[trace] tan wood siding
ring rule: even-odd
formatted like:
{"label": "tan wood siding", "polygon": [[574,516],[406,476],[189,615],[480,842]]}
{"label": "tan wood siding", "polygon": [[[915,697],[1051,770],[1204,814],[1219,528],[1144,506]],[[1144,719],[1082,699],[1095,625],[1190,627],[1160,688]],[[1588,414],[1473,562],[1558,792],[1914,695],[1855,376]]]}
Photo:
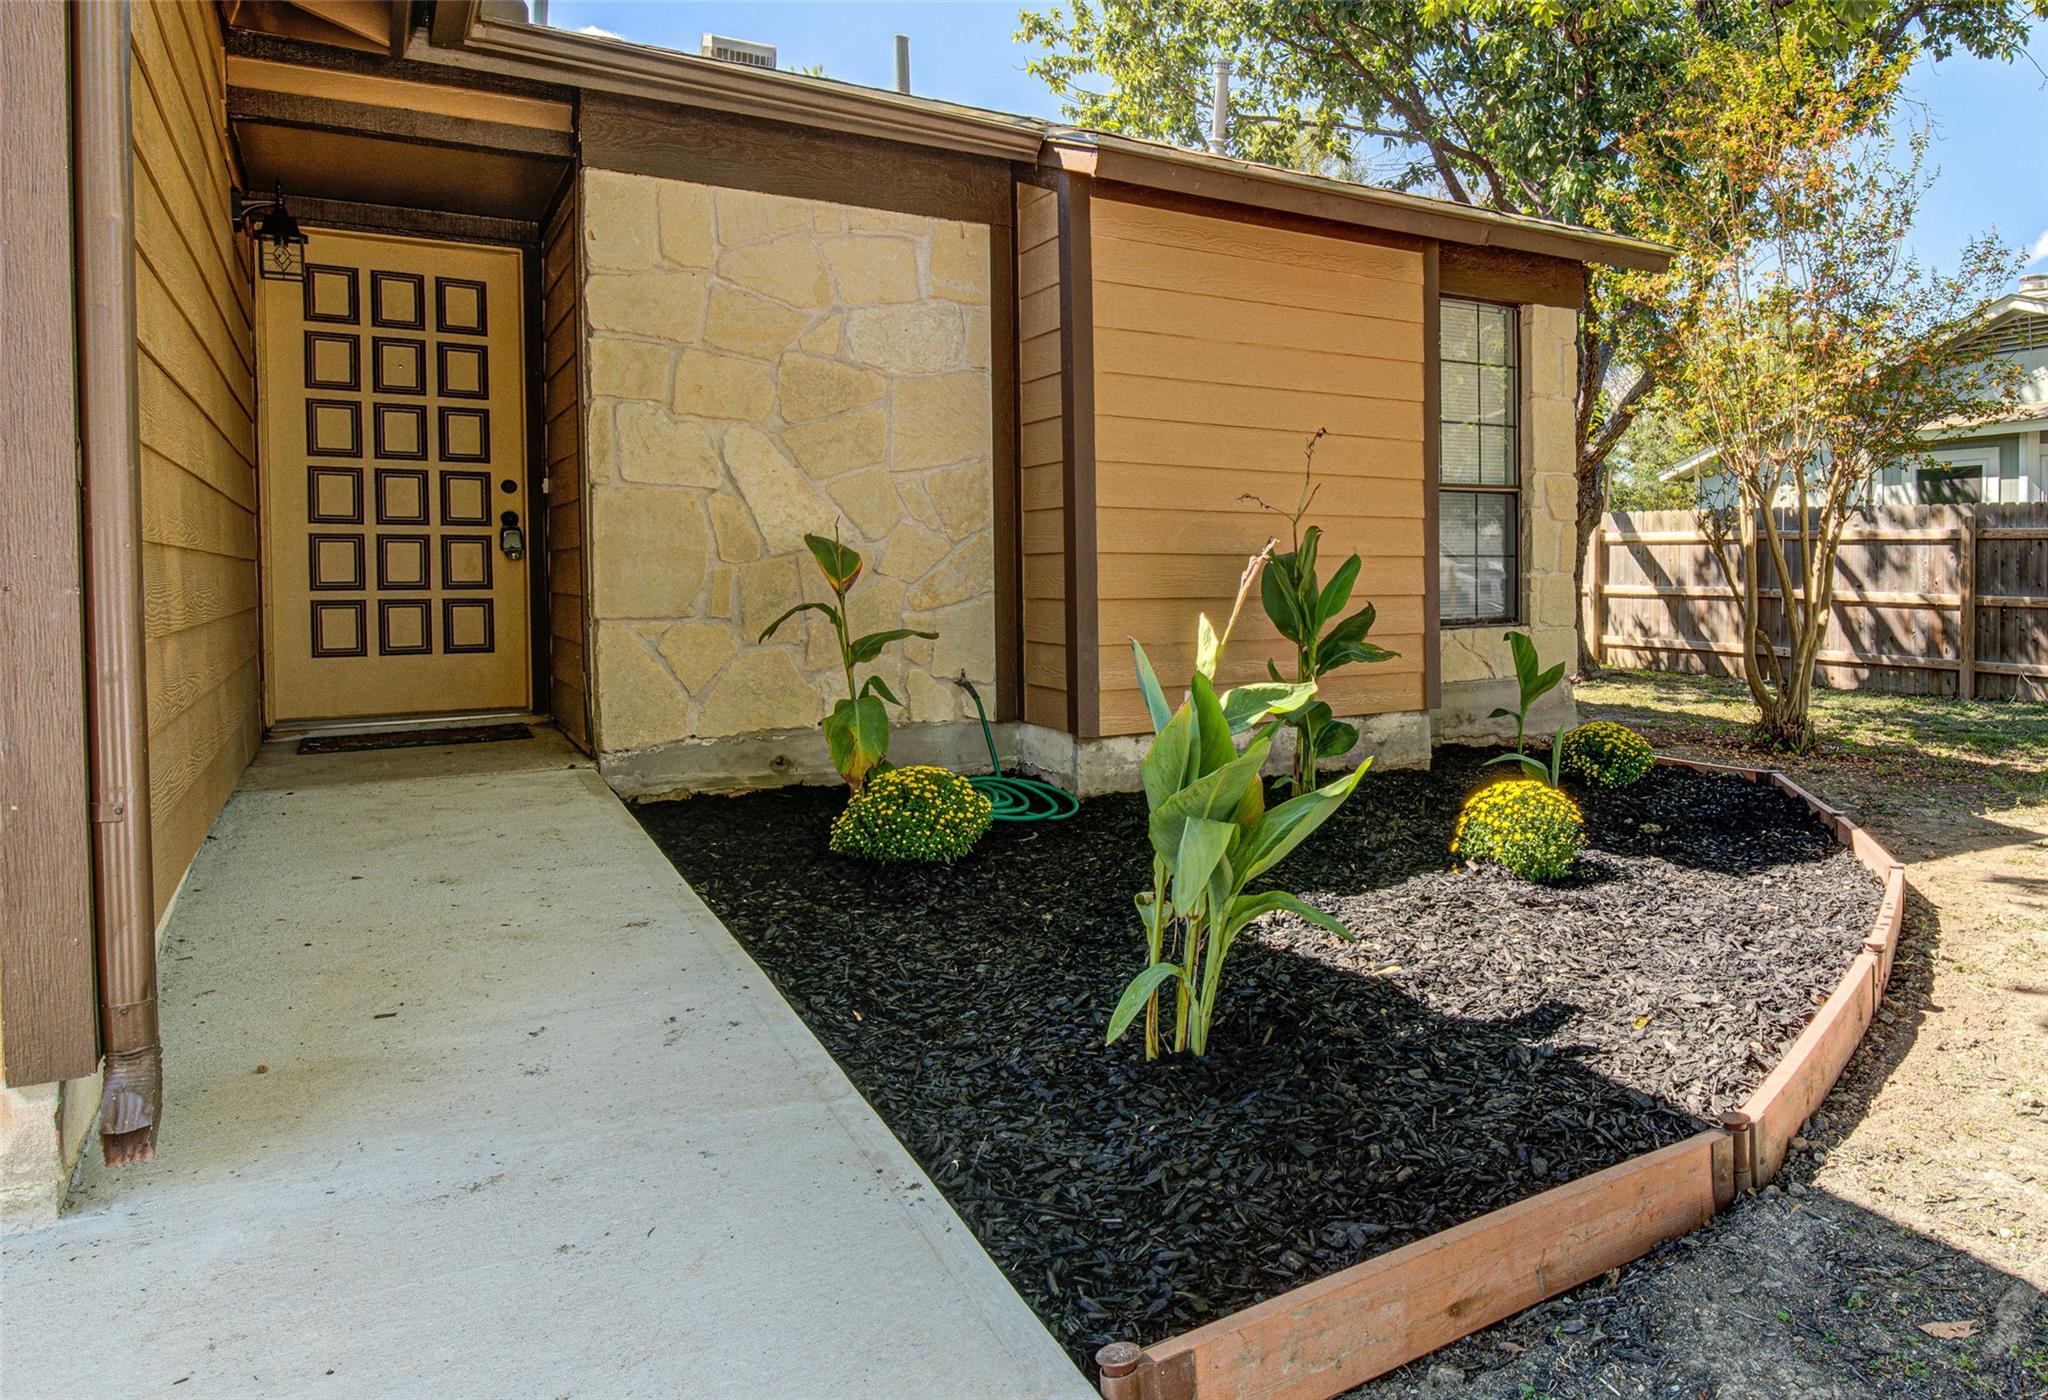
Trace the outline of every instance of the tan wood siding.
{"label": "tan wood siding", "polygon": [[578,348],[582,341],[577,196],[572,187],[547,228],[542,250],[543,398],[545,473],[547,479],[546,520],[547,587],[550,622],[550,698],[553,716],[560,730],[582,749],[591,749],[587,696],[584,524],[583,388]]}
{"label": "tan wood siding", "polygon": [[1027,722],[1064,730],[1067,726],[1064,532],[1058,202],[1053,191],[1029,185],[1017,186],[1017,220],[1021,544],[1023,565],[1023,717]]}
{"label": "tan wood siding", "polygon": [[156,909],[160,914],[260,740],[253,410],[255,398],[251,290],[242,252],[228,224],[233,161],[224,134],[225,60],[215,7],[151,1],[134,7],[132,119],[147,695]]}
{"label": "tan wood siding", "polygon": [[[1102,733],[1142,733],[1150,726],[1133,675],[1127,638],[1139,637],[1170,689],[1191,670],[1195,617],[1205,610],[1221,625],[1246,558],[1286,524],[1238,498],[1248,492],[1289,507],[1299,492],[1302,444],[1319,427],[1331,430],[1315,454],[1320,493],[1310,518],[1325,529],[1324,559],[1364,556],[1353,604],[1371,600],[1379,610],[1374,639],[1402,654],[1397,661],[1342,671],[1325,683],[1324,695],[1341,715],[1422,709],[1425,581],[1423,254],[1411,249],[1216,218],[1101,197],[1091,206]],[[1222,679],[1230,684],[1263,677],[1268,656],[1288,668],[1292,661],[1253,599],[1239,625]]]}

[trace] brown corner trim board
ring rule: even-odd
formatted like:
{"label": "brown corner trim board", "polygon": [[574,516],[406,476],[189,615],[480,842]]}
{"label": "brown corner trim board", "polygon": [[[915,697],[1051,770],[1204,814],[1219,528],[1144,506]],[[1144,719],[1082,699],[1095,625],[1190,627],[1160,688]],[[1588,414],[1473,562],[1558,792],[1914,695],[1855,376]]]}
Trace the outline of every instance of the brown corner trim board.
{"label": "brown corner trim board", "polygon": [[1659,763],[1738,776],[1774,786],[1803,802],[1884,888],[1873,924],[1840,982],[1771,1073],[1723,1125],[1448,1229],[1150,1347],[1115,1342],[1098,1352],[1101,1395],[1114,1400],[1326,1400],[1643,1255],[1660,1243],[1702,1226],[1741,1193],[1762,1188],[1780,1171],[1795,1135],[1832,1088],[1874,1016],[1889,977],[1902,924],[1905,867],[1858,825],[1777,771],[1660,757]]}

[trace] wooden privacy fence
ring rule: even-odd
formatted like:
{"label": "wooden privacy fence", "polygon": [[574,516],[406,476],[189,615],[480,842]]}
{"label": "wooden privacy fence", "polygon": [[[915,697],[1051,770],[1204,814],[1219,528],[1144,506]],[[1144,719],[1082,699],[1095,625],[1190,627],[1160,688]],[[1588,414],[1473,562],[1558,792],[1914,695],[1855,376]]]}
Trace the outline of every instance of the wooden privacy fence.
{"label": "wooden privacy fence", "polygon": [[[1887,507],[1865,513],[1848,527],[1836,563],[1832,616],[1817,658],[1816,679],[1830,687],[1976,698],[2048,700],[2048,504]],[[1609,513],[1589,548],[1586,607],[1595,657],[1605,665],[1740,676],[1740,610],[1696,516],[1690,511]],[[1783,656],[1790,646],[1775,572],[1767,559],[1759,561],[1759,590],[1765,623]],[[1795,577],[1800,565],[1795,514],[1779,512]],[[1739,548],[1730,546],[1739,579],[1742,565]]]}

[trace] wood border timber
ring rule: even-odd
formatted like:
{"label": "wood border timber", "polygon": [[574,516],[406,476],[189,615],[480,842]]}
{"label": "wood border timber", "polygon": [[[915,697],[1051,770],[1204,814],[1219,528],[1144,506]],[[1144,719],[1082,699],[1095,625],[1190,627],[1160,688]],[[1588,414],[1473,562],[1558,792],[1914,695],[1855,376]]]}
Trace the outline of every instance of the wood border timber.
{"label": "wood border timber", "polygon": [[1904,911],[1904,866],[1863,829],[1780,772],[1659,756],[1658,763],[1766,782],[1803,802],[1862,866],[1883,881],[1883,893],[1873,924],[1836,988],[1764,1081],[1721,1126],[1465,1222],[1152,1346],[1114,1343],[1097,1353],[1104,1400],[1326,1400],[1645,1254],[1656,1245],[1701,1226],[1743,1192],[1764,1187],[1782,1167],[1793,1137],[1830,1091],[1875,1014],[1892,967]]}

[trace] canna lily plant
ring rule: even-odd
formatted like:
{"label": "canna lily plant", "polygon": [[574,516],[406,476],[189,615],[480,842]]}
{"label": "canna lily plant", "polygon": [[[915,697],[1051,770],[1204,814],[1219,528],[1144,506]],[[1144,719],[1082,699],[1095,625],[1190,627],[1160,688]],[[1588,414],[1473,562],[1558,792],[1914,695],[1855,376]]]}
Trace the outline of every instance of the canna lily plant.
{"label": "canna lily plant", "polygon": [[[1377,617],[1371,603],[1340,619],[1362,566],[1355,551],[1323,585],[1317,575],[1321,527],[1301,525],[1321,487],[1312,478],[1314,449],[1328,431],[1325,427],[1309,437],[1305,446],[1302,490],[1293,511],[1283,511],[1251,494],[1240,497],[1287,519],[1291,525],[1293,549],[1273,556],[1261,579],[1261,601],[1268,618],[1296,651],[1296,682],[1316,682],[1336,668],[1356,663],[1377,663],[1397,658],[1398,654],[1365,640]],[[1316,698],[1289,714],[1283,722],[1296,733],[1291,781],[1296,796],[1316,787],[1318,763],[1348,752],[1359,741],[1358,727],[1336,719],[1329,703]],[[1268,660],[1268,673],[1275,682],[1283,680],[1278,667]]]}
{"label": "canna lily plant", "polygon": [[764,643],[788,620],[802,611],[816,611],[827,617],[835,630],[848,692],[821,724],[835,768],[855,793],[860,792],[868,775],[886,762],[891,729],[884,703],[901,704],[880,676],[872,675],[857,686],[855,667],[873,662],[888,644],[913,637],[935,639],[936,632],[897,628],[849,638],[846,597],[863,569],[862,555],[837,540],[832,540],[806,533],[804,540],[834,594],[836,605],[807,601],[793,606],[764,629],[759,640]]}
{"label": "canna lily plant", "polygon": [[[1228,626],[1219,636],[1205,614],[1199,620],[1196,665],[1185,700],[1171,712],[1150,660],[1135,638],[1132,643],[1137,674],[1156,733],[1140,766],[1149,813],[1148,833],[1154,855],[1152,888],[1134,896],[1146,939],[1147,966],[1129,982],[1110,1018],[1106,1040],[1113,1044],[1143,1017],[1146,1058],[1157,1058],[1163,1042],[1162,997],[1170,986],[1174,998],[1173,1050],[1206,1053],[1226,960],[1236,937],[1257,917],[1283,908],[1348,938],[1344,925],[1285,891],[1246,892],[1247,886],[1272,869],[1343,804],[1366,770],[1364,766],[1319,791],[1305,793],[1267,810],[1261,776],[1276,727],[1314,698],[1314,682],[1250,684],[1218,695],[1213,685],[1217,666],[1239,609],[1268,555],[1262,552],[1247,567]],[[1241,754],[1232,737],[1250,730],[1254,738]]]}
{"label": "canna lily plant", "polygon": [[1554,787],[1560,786],[1564,731],[1561,727],[1554,736],[1549,763],[1526,754],[1526,725],[1529,711],[1539,699],[1558,684],[1564,672],[1564,662],[1542,670],[1534,643],[1526,634],[1511,630],[1505,634],[1515,666],[1519,698],[1518,708],[1495,707],[1488,718],[1513,718],[1516,722],[1515,752],[1488,759],[1486,765],[1512,763],[1522,768],[1526,776]]}

